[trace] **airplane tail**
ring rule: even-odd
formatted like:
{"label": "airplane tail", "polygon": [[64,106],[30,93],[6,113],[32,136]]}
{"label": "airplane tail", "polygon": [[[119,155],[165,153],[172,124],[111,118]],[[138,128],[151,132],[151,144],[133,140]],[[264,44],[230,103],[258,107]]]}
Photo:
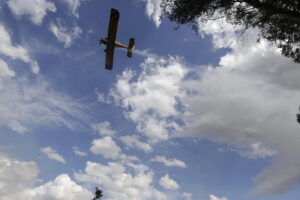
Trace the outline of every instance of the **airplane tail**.
{"label": "airplane tail", "polygon": [[134,49],[135,38],[130,38],[129,41],[128,49],[127,54],[128,57],[132,57],[132,53]]}

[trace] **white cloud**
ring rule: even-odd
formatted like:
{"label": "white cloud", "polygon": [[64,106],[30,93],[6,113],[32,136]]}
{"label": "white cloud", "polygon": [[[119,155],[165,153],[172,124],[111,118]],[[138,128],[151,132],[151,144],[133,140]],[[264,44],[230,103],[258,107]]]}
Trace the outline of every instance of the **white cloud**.
{"label": "white cloud", "polygon": [[175,182],[172,178],[171,179],[167,173],[165,176],[160,178],[160,182],[159,183],[164,189],[173,190],[178,190],[179,188],[179,186],[176,181]]}
{"label": "white cloud", "polygon": [[79,18],[78,7],[79,9],[80,5],[84,0],[61,0],[67,4],[69,9],[72,14],[73,15],[78,18]]}
{"label": "white cloud", "polygon": [[0,155],[0,199],[10,199],[8,198],[4,198],[10,195],[24,190],[28,187],[32,187],[36,182],[37,180],[35,179],[39,172],[39,170],[35,162],[31,162],[21,161],[11,159],[6,156]]}
{"label": "white cloud", "polygon": [[185,163],[184,162],[177,159],[167,159],[166,157],[162,156],[157,156],[149,161],[154,162],[158,162],[162,163],[167,166],[169,167],[172,166],[180,167],[185,168],[187,167]]}
{"label": "white cloud", "polygon": [[153,20],[157,28],[161,24],[161,20],[160,17],[162,13],[162,9],[161,9],[160,5],[162,1],[160,0],[144,0],[144,1],[146,4],[146,14],[149,18]]}
{"label": "white cloud", "polygon": [[273,164],[256,177],[258,185],[254,193],[269,193],[274,194],[284,192],[288,190],[294,185],[300,182],[300,173],[297,169],[300,165],[300,160],[295,152],[299,151],[300,142],[298,139],[299,127],[295,120],[295,114],[299,105],[300,91],[300,84],[296,77],[300,75],[300,67],[287,58],[281,56],[279,50],[274,47],[270,47],[266,42],[256,43],[255,36],[255,30],[248,33],[248,40],[244,40],[243,44],[237,43],[232,46],[232,51],[221,58],[218,67],[209,67],[205,70],[199,71],[198,74],[201,79],[186,81],[185,86],[192,90],[194,95],[188,96],[183,100],[187,105],[186,107],[189,114],[186,120],[187,125],[185,131],[181,136],[189,136],[203,137],[213,141],[225,143],[241,149],[248,148],[246,155],[253,158],[271,156],[276,155]]}
{"label": "white cloud", "polygon": [[190,193],[184,192],[182,196],[185,198],[183,199],[190,200],[192,199],[192,194]]}
{"label": "white cloud", "polygon": [[89,199],[93,198],[91,192],[81,186],[72,181],[68,174],[62,174],[58,176],[52,181],[47,182],[43,185],[36,187],[32,189],[26,190],[24,192],[20,197],[24,199],[37,200],[43,199],[60,200],[68,200],[85,199]]}
{"label": "white cloud", "polygon": [[[221,18],[222,19],[207,21],[203,22],[201,18],[198,21],[199,31],[202,37],[205,37],[205,35],[211,35],[213,40],[213,44],[214,48],[218,49],[219,48],[229,48],[234,46],[238,42],[237,33],[239,31],[239,27],[237,27],[231,24],[226,22],[225,19]],[[217,17],[218,16],[214,17],[217,18]]]}
{"label": "white cloud", "polygon": [[[31,71],[34,73],[39,73],[40,68],[39,67],[38,63],[30,57],[28,50],[24,47],[19,45],[13,45],[12,42],[11,36],[9,33],[1,23],[0,26],[0,54],[2,54],[11,58],[12,59],[18,59],[23,61],[31,66]],[[12,74],[12,71],[8,72],[8,73]],[[2,65],[2,68],[5,68],[5,66],[3,67]]]}
{"label": "white cloud", "polygon": [[50,147],[43,147],[45,148],[41,148],[41,152],[47,155],[48,158],[55,160],[62,163],[66,163],[65,159],[62,157],[64,156],[62,156],[55,151],[57,150],[55,150]]}
{"label": "white cloud", "polygon": [[84,122],[87,117],[83,114],[84,106],[65,94],[58,93],[51,88],[48,83],[40,79],[32,82],[23,76],[5,80],[0,75],[0,127],[9,127],[14,131],[23,134],[29,131],[34,127],[40,127],[38,126],[49,127],[54,125],[57,126],[66,127],[75,131],[82,130],[84,127]]}
{"label": "white cloud", "polygon": [[107,136],[102,138],[93,140],[92,145],[90,148],[90,151],[94,153],[94,154],[101,155],[107,158],[110,158],[115,159],[119,157],[121,152],[121,150],[119,146],[115,143],[111,137]]}
{"label": "white cloud", "polygon": [[186,71],[180,64],[180,59],[176,57],[164,58],[156,57],[151,55],[141,64],[142,70],[141,74],[137,75],[132,70],[125,70],[121,76],[120,75],[114,87],[110,93],[113,102],[125,109],[125,116],[137,124],[137,130],[143,133],[154,142],[167,139],[170,136],[171,132],[179,128],[179,125],[170,117],[173,117],[179,113],[177,107],[181,105],[179,100],[182,93],[179,84],[182,79],[185,75]]}
{"label": "white cloud", "polygon": [[90,151],[95,154],[97,155],[101,155],[106,158],[111,159],[118,159],[125,162],[128,161],[135,161],[140,160],[135,156],[127,155],[122,153],[121,149],[110,136],[105,136],[105,137],[98,139],[94,139],[90,148]]}
{"label": "white cloud", "polygon": [[[189,71],[199,78],[184,78],[187,72],[186,64],[180,59],[155,57],[155,60],[151,54],[142,64],[142,72],[138,75],[126,69],[118,79],[113,90],[110,94],[116,104],[123,108],[126,116],[136,124],[137,130],[143,133],[151,139],[157,141],[173,137],[196,137],[205,138],[216,142],[230,145],[235,148],[243,150],[247,149],[244,154],[250,158],[265,158],[270,155],[274,157],[272,165],[264,170],[255,178],[258,184],[254,192],[258,194],[266,193],[273,194],[285,192],[300,182],[300,159],[296,152],[300,152],[299,125],[294,118],[298,110],[300,95],[300,70],[299,65],[280,55],[280,50],[269,45],[266,41],[256,42],[256,30],[249,31],[243,41],[237,42],[237,36],[226,27],[227,34],[222,34],[221,26],[211,24],[211,29],[207,28],[205,34],[216,34],[213,38],[216,48],[230,47],[232,50],[220,58],[219,66],[200,66]],[[183,118],[183,123],[178,123],[179,117]],[[236,42],[227,43],[229,39]]]}
{"label": "white cloud", "polygon": [[46,0],[8,0],[7,2],[8,6],[12,12],[12,13],[18,17],[25,15],[25,16],[29,16],[31,20],[34,24],[38,25],[42,24],[42,22],[48,11],[54,12],[56,11],[56,7],[53,3]]}
{"label": "white cloud", "polygon": [[86,157],[87,155],[87,153],[82,151],[77,147],[74,147],[72,148],[75,154],[82,157]]}
{"label": "white cloud", "polygon": [[15,76],[15,72],[9,68],[9,67],[6,62],[1,59],[0,60],[0,76],[5,77],[13,77]]}
{"label": "white cloud", "polygon": [[140,142],[140,137],[136,135],[128,135],[126,136],[121,136],[120,139],[127,147],[131,148],[135,148],[141,150],[145,152],[149,152],[153,151],[153,149],[150,144],[142,142],[141,140]]}
{"label": "white cloud", "polygon": [[[49,86],[48,82],[44,81],[42,77],[38,76],[27,78],[26,74],[18,75],[12,70],[13,66],[8,67],[7,63],[2,60],[0,62],[0,71],[2,72],[0,76],[0,126],[6,126],[19,133],[24,133],[29,131],[31,126],[36,125],[45,125],[49,126],[54,124],[67,127],[74,130],[80,130],[82,125],[83,119],[87,117],[82,113],[83,106],[73,99],[64,94],[59,93],[55,91]],[[19,59],[31,65],[31,70],[34,74],[39,72],[39,67],[36,61],[31,58],[29,54],[29,50],[22,46],[18,45],[13,45],[11,37],[9,33],[4,26],[0,24],[0,53],[13,59]],[[71,121],[70,118],[74,118]]]}
{"label": "white cloud", "polygon": [[215,21],[200,25],[200,32],[204,35],[212,35],[214,48],[231,48],[230,52],[220,58],[219,66],[200,66],[189,71],[193,78],[184,77],[188,72],[186,64],[182,59],[171,57],[159,57],[139,50],[140,55],[147,57],[141,65],[141,73],[137,74],[130,70],[126,70],[117,79],[116,83],[109,95],[112,102],[124,109],[125,116],[134,122],[138,131],[145,134],[152,142],[164,140],[173,137],[198,137],[229,145],[237,149],[240,154],[249,158],[264,158],[273,156],[273,162],[270,167],[263,170],[255,179],[258,184],[254,192],[260,194],[264,193],[275,194],[285,192],[294,186],[300,183],[300,159],[296,152],[300,152],[299,125],[294,118],[298,110],[300,95],[300,70],[299,65],[280,55],[280,50],[269,45],[264,39],[260,43],[256,43],[257,31],[249,30],[243,40],[238,40],[237,29],[221,21]]}
{"label": "white cloud", "polygon": [[49,29],[59,41],[63,43],[65,48],[67,48],[71,46],[75,40],[79,38],[82,32],[82,30],[80,27],[76,26],[72,27],[72,28],[64,26],[59,22],[57,25],[53,23],[52,22],[49,26]]}
{"label": "white cloud", "polygon": [[240,152],[242,156],[243,156],[254,159],[257,158],[263,158],[270,157],[276,155],[277,155],[278,152],[271,149],[265,148],[267,147],[262,146],[262,144],[258,142],[257,142],[250,145],[250,150],[249,150],[245,152]]}
{"label": "white cloud", "polygon": [[281,56],[279,50],[274,47],[270,47],[267,42],[255,43],[255,31],[248,32],[248,40],[244,40],[243,44],[237,43],[231,47],[234,49],[229,53],[221,58],[219,68],[210,68],[204,72],[200,73],[201,79],[191,83],[187,83],[188,87],[195,89],[195,95],[184,100],[189,106],[187,106],[191,116],[187,130],[190,130],[194,136],[206,137],[211,140],[226,143],[239,148],[249,147],[249,151],[247,154],[253,157],[264,157],[273,155],[277,155],[272,165],[257,176],[255,180],[259,183],[254,193],[268,193],[275,194],[288,191],[291,187],[300,182],[300,173],[298,169],[300,165],[300,160],[295,152],[299,151],[300,142],[298,139],[299,127],[295,120],[295,114],[299,105],[299,97],[300,84],[297,77],[300,75],[300,67],[287,58]]}
{"label": "white cloud", "polygon": [[92,124],[91,126],[93,130],[101,135],[106,135],[111,136],[117,133],[116,132],[116,131],[111,128],[111,126],[110,122],[106,121],[104,121],[104,122]]}
{"label": "white cloud", "polygon": [[211,200],[229,200],[227,198],[223,197],[221,197],[221,198],[211,194],[209,195],[210,199]]}
{"label": "white cloud", "polygon": [[97,90],[99,89],[95,89],[95,92],[97,100],[102,103],[109,103],[111,102],[107,99],[106,98],[104,94],[99,91]]}
{"label": "white cloud", "polygon": [[20,122],[14,121],[10,121],[8,124],[8,125],[11,129],[12,130],[18,133],[23,134],[27,132],[29,130],[24,126],[19,123]]}
{"label": "white cloud", "polygon": [[[99,163],[95,163],[88,161],[84,172],[76,173],[74,175],[76,179],[81,182],[97,184],[105,191],[106,199],[111,200],[133,200],[131,199],[140,200],[148,200],[153,199],[162,200],[166,199],[166,195],[154,188],[152,184],[153,182],[153,172],[149,170],[147,166],[141,165],[137,165],[130,163],[128,165],[124,165],[119,163],[113,162],[108,163],[107,165],[103,165]],[[133,170],[133,173],[128,173]]]}
{"label": "white cloud", "polygon": [[35,187],[35,185],[41,181],[38,178],[39,169],[36,163],[31,161],[20,161],[12,159],[7,156],[0,155],[0,200],[16,200],[23,199],[36,200],[45,199],[58,200],[65,199],[63,200],[87,199],[91,199],[93,194],[79,185],[78,185],[73,181],[70,178],[67,174],[62,174],[58,176],[52,181]]}

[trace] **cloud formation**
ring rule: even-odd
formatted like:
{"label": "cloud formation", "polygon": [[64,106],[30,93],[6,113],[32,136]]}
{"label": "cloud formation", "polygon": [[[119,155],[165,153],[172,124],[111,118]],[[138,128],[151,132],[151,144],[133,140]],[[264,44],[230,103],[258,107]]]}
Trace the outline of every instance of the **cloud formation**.
{"label": "cloud formation", "polygon": [[122,164],[115,162],[110,162],[106,165],[89,161],[88,161],[85,168],[84,172],[79,172],[74,174],[77,181],[96,184],[101,186],[105,192],[107,200],[133,200],[131,199],[140,200],[151,200],[149,199],[166,200],[166,195],[153,187],[153,172],[143,165],[137,165],[132,163]]}
{"label": "cloud formation", "polygon": [[2,78],[7,77],[13,77],[15,76],[15,72],[11,69],[10,69],[8,65],[4,60],[0,59],[0,75]]}
{"label": "cloud formation", "polygon": [[143,0],[146,4],[146,14],[150,20],[151,18],[155,24],[157,28],[159,27],[161,23],[161,19],[160,17],[162,13],[162,9],[161,9],[160,5],[162,1],[160,0]]}
{"label": "cloud formation", "polygon": [[[226,22],[225,19],[220,19],[216,21],[212,20],[203,22],[201,18],[199,18],[198,23],[199,32],[203,38],[204,37],[211,34],[212,38],[213,46],[215,49],[224,48],[231,48],[235,45],[237,44],[238,40],[237,35],[240,30],[239,27],[238,27]],[[214,17],[217,18],[217,16]]]}
{"label": "cloud formation", "polygon": [[[181,133],[181,137],[190,136],[206,138],[213,141],[225,143],[241,149],[248,149],[247,155],[252,158],[272,156],[276,155],[273,164],[262,172],[256,178],[258,185],[255,190],[256,194],[268,193],[275,194],[285,192],[294,185],[300,183],[300,173],[297,169],[300,165],[300,160],[295,153],[299,151],[299,138],[298,140],[299,127],[295,120],[295,114],[299,104],[300,92],[300,82],[294,77],[300,75],[300,67],[290,60],[280,55],[280,51],[274,47],[268,46],[267,41],[262,41],[256,44],[256,33],[255,30],[248,32],[248,39],[240,43],[236,43],[231,46],[232,50],[220,59],[219,66],[202,69],[196,72],[200,78],[198,79],[186,81],[183,84],[193,92],[193,95],[186,96],[183,100],[186,105],[187,114],[185,132]],[[229,40],[225,37],[217,36],[218,40],[213,42],[222,43],[221,40]],[[210,34],[219,34],[214,30]]]}
{"label": "cloud formation", "polygon": [[[9,57],[14,60],[19,59],[17,60],[21,60],[26,63],[30,65],[31,69],[32,72],[37,74],[38,73],[39,73],[40,68],[37,62],[33,59],[31,57],[29,53],[29,50],[24,47],[20,45],[13,45],[12,42],[11,36],[8,30],[0,23],[0,54],[2,54]],[[11,70],[7,71],[7,66],[3,66],[6,65],[2,63],[2,67],[0,68],[6,68],[6,73],[8,73],[12,74],[12,72]]]}
{"label": "cloud formation", "polygon": [[36,187],[30,190],[25,191],[20,197],[27,199],[33,200],[48,199],[55,200],[59,200],[63,199],[66,200],[85,199],[89,199],[93,198],[91,192],[76,183],[66,174],[62,174],[58,176],[52,181],[47,182],[43,185]]}
{"label": "cloud formation", "polygon": [[106,158],[110,158],[115,159],[119,157],[121,152],[121,148],[117,145],[111,137],[107,136],[104,137],[99,139],[97,139],[93,140],[92,145],[90,148],[90,151],[97,155],[101,155],[105,157]]}
{"label": "cloud formation", "polygon": [[182,196],[183,196],[183,198],[187,200],[191,200],[192,198],[192,194],[190,193],[184,192]]}
{"label": "cloud formation", "polygon": [[46,16],[48,11],[54,12],[57,10],[56,9],[55,5],[51,2],[46,0],[8,0],[7,2],[8,6],[12,12],[12,13],[18,17],[20,17],[24,15],[29,17],[32,22],[37,25],[41,25],[44,18]]}
{"label": "cloud formation", "polygon": [[71,14],[78,18],[79,18],[78,8],[79,8],[81,4],[84,0],[62,0],[67,4],[69,11],[70,9]]}
{"label": "cloud formation", "polygon": [[65,94],[59,93],[50,88],[48,83],[40,79],[34,82],[23,76],[9,79],[0,77],[0,109],[1,113],[0,118],[0,126],[9,127],[14,131],[23,134],[29,131],[34,127],[42,126],[59,126],[66,127],[72,130],[82,130],[84,126],[83,125],[86,118],[82,111],[85,109],[80,103]]}
{"label": "cloud formation", "polygon": [[149,161],[154,162],[159,162],[164,164],[164,165],[169,167],[174,166],[184,168],[188,167],[187,166],[183,161],[176,159],[172,158],[174,159],[168,159],[164,156],[157,156]]}
{"label": "cloud formation", "polygon": [[82,151],[77,147],[72,147],[73,150],[75,154],[82,157],[86,157],[87,155],[87,153]]}
{"label": "cloud formation", "polygon": [[[125,70],[122,75],[118,77],[114,88],[110,94],[113,98],[113,102],[123,108],[126,117],[135,123],[138,131],[145,134],[152,141],[160,141],[173,137],[196,137],[205,138],[215,142],[226,144],[238,149],[242,156],[246,156],[252,159],[259,158],[273,157],[273,164],[265,169],[255,178],[258,186],[253,190],[257,194],[275,194],[288,191],[293,186],[300,183],[300,160],[296,152],[300,152],[299,126],[294,118],[298,110],[300,95],[300,84],[299,80],[300,72],[299,66],[287,58],[280,55],[280,50],[272,46],[263,40],[256,44],[257,31],[253,30],[249,31],[244,39],[240,41],[235,28],[225,24],[221,21],[215,21],[201,27],[203,35],[212,35],[215,48],[232,48],[229,52],[222,56],[217,66],[201,66],[188,70],[187,64],[181,59],[170,57],[154,57],[150,54],[141,65],[141,73],[137,74],[129,70]],[[194,76],[186,76],[187,72]]]}
{"label": "cloud formation", "polygon": [[8,157],[0,154],[0,164],[1,168],[0,173],[0,200],[5,199],[10,200],[9,196],[19,192],[25,190],[29,187],[33,187],[33,185],[37,182],[36,177],[38,175],[39,171],[38,167],[35,162],[31,162],[21,161],[11,159]]}
{"label": "cloud formation", "polygon": [[43,147],[45,148],[41,148],[41,152],[45,154],[46,156],[47,154],[47,157],[53,160],[55,160],[62,163],[66,163],[65,159],[52,148],[50,147]]}
{"label": "cloud formation", "polygon": [[180,188],[176,181],[171,178],[170,178],[168,174],[164,175],[166,176],[161,177],[159,183],[164,189],[173,190],[178,190]]}
{"label": "cloud formation", "polygon": [[78,26],[71,27],[63,26],[60,22],[57,24],[52,23],[49,25],[49,29],[57,39],[58,41],[63,43],[65,48],[67,48],[71,46],[74,42],[74,40],[78,39],[80,36],[82,32],[82,29]]}
{"label": "cloud formation", "polygon": [[93,198],[91,192],[76,183],[66,174],[62,174],[58,176],[53,180],[41,185],[35,186],[40,181],[37,176],[38,176],[39,171],[38,167],[36,163],[31,161],[20,161],[12,159],[6,156],[0,155],[0,164],[1,168],[0,173],[0,200],[14,200],[25,199],[36,200],[45,199],[58,200],[65,199],[63,200],[87,199]]}
{"label": "cloud formation", "polygon": [[[20,75],[14,71],[14,66],[9,66],[2,58],[0,61],[0,69],[1,73],[0,78],[0,109],[1,113],[0,118],[0,126],[7,126],[16,132],[23,134],[29,131],[34,125],[52,125],[54,124],[67,127],[74,130],[78,130],[82,129],[82,123],[86,117],[82,112],[83,106],[75,100],[65,94],[62,94],[52,90],[48,82],[40,76],[29,77],[26,72]],[[18,59],[30,65],[31,73],[38,74],[40,69],[38,64],[29,54],[29,50],[21,45],[16,45],[12,44],[12,39],[10,33],[4,26],[0,24],[0,54],[7,56],[13,60]]]}
{"label": "cloud formation", "polygon": [[106,121],[104,121],[104,122],[92,124],[91,126],[94,131],[101,135],[106,135],[111,136],[117,133],[116,131],[112,129],[110,122]]}
{"label": "cloud formation", "polygon": [[148,153],[149,152],[153,151],[153,149],[150,144],[140,141],[140,137],[137,135],[129,135],[125,136],[121,136],[120,139],[126,146],[126,147],[131,148],[133,148],[141,150]]}
{"label": "cloud formation", "polygon": [[210,194],[210,196],[209,194],[210,200],[229,200],[225,197],[218,197],[214,195]]}
{"label": "cloud formation", "polygon": [[180,58],[174,57],[164,58],[150,55],[141,65],[142,69],[142,74],[136,74],[130,70],[126,70],[118,77],[114,87],[109,94],[113,102],[122,107],[127,118],[131,120],[137,124],[137,130],[147,136],[151,142],[155,142],[169,138],[172,132],[180,127],[173,117],[179,113],[178,108],[180,105],[180,99],[183,94],[179,85],[180,82],[184,77],[187,71],[180,63]]}

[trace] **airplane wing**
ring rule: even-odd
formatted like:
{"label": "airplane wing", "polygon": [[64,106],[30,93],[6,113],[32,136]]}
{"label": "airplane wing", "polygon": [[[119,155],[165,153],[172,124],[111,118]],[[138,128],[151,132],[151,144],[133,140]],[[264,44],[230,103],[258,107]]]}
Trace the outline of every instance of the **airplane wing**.
{"label": "airplane wing", "polygon": [[105,68],[109,70],[112,70],[113,66],[113,62],[115,43],[117,30],[118,26],[119,16],[119,11],[116,9],[111,8],[110,18],[108,32],[107,38],[106,57]]}

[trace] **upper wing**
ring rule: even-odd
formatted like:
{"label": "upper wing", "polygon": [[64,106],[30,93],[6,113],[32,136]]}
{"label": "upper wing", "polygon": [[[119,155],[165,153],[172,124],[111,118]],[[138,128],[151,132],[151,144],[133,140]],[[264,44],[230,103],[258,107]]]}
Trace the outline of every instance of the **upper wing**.
{"label": "upper wing", "polygon": [[114,49],[115,45],[116,35],[118,26],[119,16],[119,11],[116,9],[111,8],[110,18],[108,31],[107,40],[106,55],[106,59],[105,68],[109,70],[111,70],[113,66]]}

